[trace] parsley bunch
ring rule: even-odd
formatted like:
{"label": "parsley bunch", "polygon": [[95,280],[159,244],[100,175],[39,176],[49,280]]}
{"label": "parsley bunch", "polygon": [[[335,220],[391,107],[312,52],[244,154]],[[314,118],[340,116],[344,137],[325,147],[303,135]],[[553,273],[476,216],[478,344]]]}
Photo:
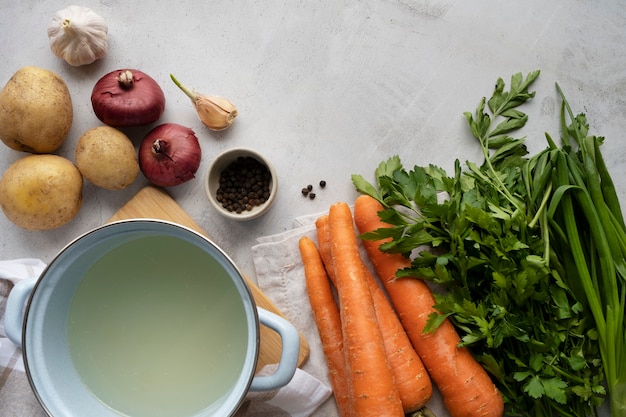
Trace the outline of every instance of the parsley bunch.
{"label": "parsley bunch", "polygon": [[[459,330],[463,342],[490,373],[504,396],[509,416],[590,416],[606,397],[605,384],[611,389],[626,373],[606,370],[607,366],[616,367],[622,362],[605,362],[610,356],[624,362],[624,357],[616,353],[624,350],[624,291],[617,288],[615,275],[604,260],[587,264],[581,261],[594,253],[597,243],[589,243],[596,224],[577,223],[578,216],[591,216],[571,202],[585,185],[573,182],[592,174],[597,167],[579,160],[581,152],[565,140],[572,135],[594,151],[589,157],[603,169],[597,140],[585,139],[584,119],[580,117],[569,127],[562,111],[563,147],[559,147],[547,136],[549,147],[530,158],[523,140],[509,135],[526,125],[528,117],[518,108],[535,95],[528,89],[540,73],[536,70],[525,77],[520,73],[512,75],[508,92],[503,79],[498,79],[492,96],[481,100],[474,114],[464,113],[471,131],[481,147],[484,159],[481,165],[467,160],[464,166],[456,159],[452,176],[433,164],[406,170],[397,155],[383,162],[375,170],[376,184],[370,184],[360,175],[353,175],[352,180],[358,191],[376,198],[386,208],[378,215],[393,227],[364,234],[365,239],[393,238],[380,249],[411,256],[413,266],[396,274],[402,279],[425,278],[443,291],[435,291],[436,307],[442,314],[432,315],[427,331],[435,330],[442,320],[449,318]],[[626,254],[626,234],[623,230],[613,243]],[[612,290],[599,290],[604,294],[590,299],[588,291],[611,284]],[[605,215],[605,222],[619,224],[621,215]],[[619,208],[613,188],[611,209],[604,210],[612,213]],[[602,322],[604,303],[609,302],[609,318]],[[612,186],[605,168],[603,186],[609,190]],[[609,340],[622,343],[612,349],[605,344]],[[577,235],[581,242],[579,246],[569,244]],[[571,175],[568,161],[578,168]],[[613,330],[608,339],[606,329],[609,324]],[[589,279],[580,279],[587,269]]]}

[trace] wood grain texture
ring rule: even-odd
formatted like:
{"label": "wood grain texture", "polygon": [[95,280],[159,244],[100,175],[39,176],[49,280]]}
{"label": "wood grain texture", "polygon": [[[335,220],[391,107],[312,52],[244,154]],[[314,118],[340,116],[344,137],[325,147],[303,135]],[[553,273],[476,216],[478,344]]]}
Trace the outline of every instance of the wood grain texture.
{"label": "wood grain texture", "polygon": [[[123,220],[139,218],[159,219],[173,222],[187,227],[209,238],[209,234],[200,227],[176,202],[167,192],[160,188],[148,186],[141,190],[109,219],[107,223]],[[273,330],[261,325],[260,337],[261,345],[258,362],[257,370],[267,364],[277,363],[280,359],[281,345],[280,337]],[[246,277],[250,289],[258,306],[284,317],[283,313],[279,309],[258,287],[255,283]],[[298,366],[302,365],[307,360],[309,353],[309,347],[305,338],[300,334],[300,351]]]}

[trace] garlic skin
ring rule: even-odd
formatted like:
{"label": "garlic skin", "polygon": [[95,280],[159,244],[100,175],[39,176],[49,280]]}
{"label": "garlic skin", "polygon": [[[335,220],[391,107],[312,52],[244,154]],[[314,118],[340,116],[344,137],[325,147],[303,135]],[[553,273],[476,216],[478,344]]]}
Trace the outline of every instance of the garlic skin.
{"label": "garlic skin", "polygon": [[237,109],[231,102],[224,98],[220,97],[197,94],[196,99],[193,103],[200,119],[209,129],[217,131],[223,130],[229,127],[233,122],[238,113]]}
{"label": "garlic skin", "polygon": [[105,56],[108,50],[108,26],[105,20],[91,9],[83,6],[72,5],[56,12],[47,30],[52,52],[58,57],[65,60],[69,64],[73,66],[87,65]]}

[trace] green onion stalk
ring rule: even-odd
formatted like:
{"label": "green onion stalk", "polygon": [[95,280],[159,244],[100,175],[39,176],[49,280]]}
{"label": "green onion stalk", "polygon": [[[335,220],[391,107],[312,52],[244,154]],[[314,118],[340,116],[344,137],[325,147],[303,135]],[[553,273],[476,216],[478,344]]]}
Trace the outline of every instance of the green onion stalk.
{"label": "green onion stalk", "polygon": [[595,322],[610,406],[611,417],[626,417],[626,328],[624,318],[626,310],[626,228],[616,191],[600,150],[604,138],[588,135],[588,125],[584,114],[574,115],[558,83],[557,90],[562,100],[561,111],[561,148],[548,136],[552,182],[550,201],[546,206],[551,232],[551,250],[563,265],[572,264],[565,275],[568,284],[592,316]]}

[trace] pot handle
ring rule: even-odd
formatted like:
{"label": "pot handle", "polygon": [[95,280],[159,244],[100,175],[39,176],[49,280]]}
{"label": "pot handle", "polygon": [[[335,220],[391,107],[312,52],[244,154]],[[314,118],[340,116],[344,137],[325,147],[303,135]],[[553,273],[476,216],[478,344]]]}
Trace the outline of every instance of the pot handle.
{"label": "pot handle", "polygon": [[255,376],[251,382],[250,391],[267,391],[281,388],[289,383],[296,371],[299,354],[300,344],[300,337],[296,328],[289,322],[278,315],[257,306],[260,323],[272,329],[278,333],[282,342],[282,348],[280,361],[276,370],[273,374],[264,376]]}
{"label": "pot handle", "polygon": [[21,281],[17,282],[9,294],[7,300],[4,317],[4,323],[6,335],[15,345],[20,346],[22,345],[22,337],[23,315],[24,309],[26,302],[32,291],[37,281],[37,277],[22,279]]}

